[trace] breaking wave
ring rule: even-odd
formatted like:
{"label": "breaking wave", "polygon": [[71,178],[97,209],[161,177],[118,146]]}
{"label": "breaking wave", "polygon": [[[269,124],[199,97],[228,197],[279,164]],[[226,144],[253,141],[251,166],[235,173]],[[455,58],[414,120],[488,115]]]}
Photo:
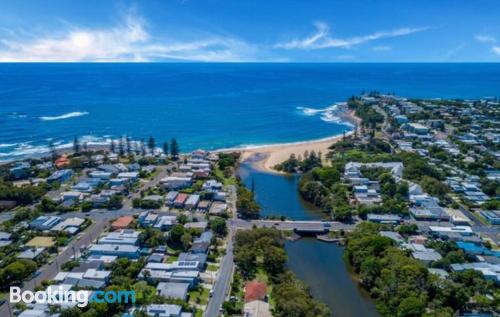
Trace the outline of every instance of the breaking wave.
{"label": "breaking wave", "polygon": [[90,113],[88,112],[80,112],[76,111],[78,112],[72,112],[57,116],[43,116],[39,117],[40,120],[45,121],[49,121],[62,120],[70,118],[78,117],[87,115]]}
{"label": "breaking wave", "polygon": [[338,106],[342,104],[335,104],[325,108],[316,109],[318,108],[300,107],[295,108],[300,111],[303,115],[310,116],[315,116],[319,114],[322,121],[334,123],[349,126],[354,126],[350,123],[341,118],[340,113],[343,108]]}

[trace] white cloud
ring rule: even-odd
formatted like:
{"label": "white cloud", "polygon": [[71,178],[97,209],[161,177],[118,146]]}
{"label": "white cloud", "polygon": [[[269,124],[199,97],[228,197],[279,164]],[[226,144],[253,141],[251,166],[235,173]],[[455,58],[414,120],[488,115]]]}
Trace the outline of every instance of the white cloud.
{"label": "white cloud", "polygon": [[475,38],[476,40],[482,43],[496,43],[496,41],[497,41],[495,37],[489,35],[479,34],[475,36]]}
{"label": "white cloud", "polygon": [[327,24],[323,22],[315,22],[316,32],[309,36],[303,39],[294,39],[288,42],[276,44],[275,48],[292,49],[301,49],[310,50],[328,48],[348,48],[368,42],[380,39],[396,37],[407,35],[423,31],[428,29],[427,27],[411,28],[407,27],[386,31],[379,31],[371,34],[342,39],[343,38],[333,38],[329,36],[329,28]]}
{"label": "white cloud", "polygon": [[392,50],[392,47],[388,46],[376,46],[371,49],[374,51],[388,51]]}
{"label": "white cloud", "polygon": [[200,61],[239,61],[252,60],[251,54],[256,50],[252,45],[240,40],[228,37],[211,35],[192,41],[182,41],[176,40],[162,41],[155,38],[148,32],[145,21],[140,16],[128,14],[119,25],[110,28],[98,29],[75,28],[59,35],[51,34],[47,36],[43,36],[21,39],[17,38],[0,40],[0,62],[49,62],[53,61],[62,62],[94,61],[101,62],[128,61],[179,60]]}
{"label": "white cloud", "polygon": [[492,50],[495,54],[500,55],[500,46],[494,46],[493,45]]}

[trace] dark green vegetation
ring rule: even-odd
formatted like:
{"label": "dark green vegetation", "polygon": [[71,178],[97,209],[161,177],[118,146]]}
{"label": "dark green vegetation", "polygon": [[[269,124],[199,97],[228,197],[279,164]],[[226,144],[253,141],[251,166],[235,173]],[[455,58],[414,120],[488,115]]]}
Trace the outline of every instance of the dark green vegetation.
{"label": "dark green vegetation", "polygon": [[235,238],[235,256],[234,260],[240,273],[244,280],[250,280],[254,278],[259,270],[264,271],[272,288],[271,297],[274,303],[273,312],[273,316],[286,317],[321,317],[330,315],[328,308],[323,304],[313,299],[306,285],[295,277],[286,267],[287,256],[284,249],[284,238],[279,230],[268,228],[260,228],[258,229],[246,230],[238,231]]}
{"label": "dark green vegetation", "polygon": [[[440,279],[437,275],[432,275],[422,263],[410,257],[407,252],[396,247],[391,239],[378,235],[379,226],[371,223],[364,223],[348,236],[345,256],[348,262],[359,276],[362,286],[367,289],[376,301],[378,311],[385,316],[415,317],[420,316],[453,316],[457,313],[474,309],[480,310],[500,309],[500,292],[491,281],[486,281],[480,272],[469,270],[459,273],[451,273],[448,279]],[[454,243],[444,242],[436,242],[431,245],[443,256],[443,260],[435,263],[435,267],[447,267],[450,262],[465,262],[467,259],[463,253],[457,249]]]}
{"label": "dark green vegetation", "polygon": [[444,199],[449,191],[449,187],[441,182],[444,177],[441,172],[431,165],[423,158],[417,154],[404,152],[392,154],[390,145],[384,141],[372,138],[368,143],[362,143],[351,137],[346,137],[341,141],[332,145],[327,156],[331,161],[331,167],[317,167],[302,175],[299,185],[299,191],[303,198],[321,208],[327,213],[331,214],[333,219],[343,221],[349,221],[355,211],[360,217],[370,213],[394,213],[404,215],[408,214],[408,184],[404,182],[396,183],[388,170],[381,168],[362,168],[361,172],[363,176],[380,182],[380,191],[383,199],[381,206],[366,207],[361,205],[356,207],[349,205],[349,196],[352,186],[341,183],[341,176],[344,172],[345,163],[352,162],[368,163],[373,162],[392,162],[396,161],[403,162],[404,166],[403,177],[420,184],[425,191],[440,198]]}
{"label": "dark green vegetation", "polygon": [[291,154],[289,158],[285,161],[279,164],[274,167],[276,170],[288,173],[302,172],[306,172],[316,167],[321,166],[322,154],[320,151],[317,155],[315,151],[310,152],[305,151],[303,158],[299,155],[299,157],[296,157],[295,154]]}
{"label": "dark green vegetation", "polygon": [[237,190],[237,199],[236,206],[241,217],[245,219],[255,219],[259,218],[260,207],[255,200],[255,196],[253,191],[248,190],[243,184],[239,184]]}
{"label": "dark green vegetation", "polygon": [[356,116],[362,119],[362,125],[366,127],[375,128],[376,125],[384,122],[384,117],[370,106],[365,104],[359,99],[353,96],[347,101],[349,109],[354,109]]}

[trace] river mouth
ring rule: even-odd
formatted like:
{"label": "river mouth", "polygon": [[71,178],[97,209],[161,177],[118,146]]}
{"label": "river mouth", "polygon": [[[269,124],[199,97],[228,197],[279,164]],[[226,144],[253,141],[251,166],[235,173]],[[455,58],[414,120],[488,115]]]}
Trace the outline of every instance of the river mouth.
{"label": "river mouth", "polygon": [[[290,241],[285,244],[288,257],[288,266],[296,275],[310,287],[312,295],[317,299],[325,303],[331,310],[332,316],[341,317],[379,317],[374,304],[367,292],[360,288],[343,259],[343,248],[335,243],[326,243],[310,237],[305,237],[295,241]],[[261,217],[284,216],[293,220],[319,220],[327,218],[327,214],[314,206],[304,201],[300,196],[297,189],[299,175],[285,175],[265,172],[254,168],[254,162],[260,158],[255,157],[242,163],[239,168],[238,174],[248,188],[254,187],[256,200],[262,208]]]}

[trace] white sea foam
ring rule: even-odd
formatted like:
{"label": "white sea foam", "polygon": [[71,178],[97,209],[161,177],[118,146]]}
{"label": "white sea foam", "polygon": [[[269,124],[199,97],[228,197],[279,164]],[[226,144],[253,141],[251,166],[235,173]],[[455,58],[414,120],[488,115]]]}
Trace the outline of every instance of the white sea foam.
{"label": "white sea foam", "polygon": [[333,123],[340,124],[352,127],[352,124],[344,120],[338,116],[339,107],[340,103],[338,103],[331,106],[324,108],[320,109],[305,107],[297,107],[296,109],[301,111],[303,115],[310,116],[315,116],[319,114],[322,121]]}
{"label": "white sea foam", "polygon": [[90,113],[88,112],[83,112],[75,111],[77,112],[72,112],[57,116],[43,116],[39,117],[40,120],[45,121],[49,121],[62,120],[70,118],[78,117],[87,115]]}
{"label": "white sea foam", "polygon": [[14,147],[18,145],[17,143],[11,143],[13,144],[5,143],[1,143],[0,146],[0,148],[5,148]]}

